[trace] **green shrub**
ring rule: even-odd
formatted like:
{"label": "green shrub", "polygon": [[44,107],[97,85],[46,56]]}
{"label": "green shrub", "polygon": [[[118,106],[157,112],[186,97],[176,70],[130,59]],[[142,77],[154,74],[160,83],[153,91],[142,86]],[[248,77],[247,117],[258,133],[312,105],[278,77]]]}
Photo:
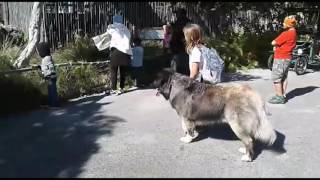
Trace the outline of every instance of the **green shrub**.
{"label": "green shrub", "polygon": [[[47,104],[47,85],[45,81],[42,77],[40,71],[30,71],[26,72],[6,75],[0,75],[0,84],[2,88],[0,88],[1,104],[2,108],[0,114],[1,115],[37,108],[42,104]],[[109,83],[109,79],[107,67],[98,69],[95,66],[87,65],[82,66],[62,67],[57,67],[58,76],[57,85],[60,101],[63,101],[72,98],[78,97],[85,94],[90,94],[103,91],[105,87]],[[68,62],[105,60],[108,59],[107,51],[98,52],[96,48],[92,46],[86,38],[79,39],[74,43],[63,49],[52,53],[53,59],[56,64]],[[15,46],[12,42],[6,42],[2,44],[0,51],[0,71],[15,69],[12,65],[21,51],[22,47]],[[41,64],[41,58],[35,53],[30,60],[30,64]]]}
{"label": "green shrub", "polygon": [[58,79],[57,83],[58,93],[60,98],[65,99],[73,98],[81,96],[81,95],[90,94],[97,92],[100,86],[100,90],[101,92],[101,87],[105,86],[108,82],[108,81],[107,77],[106,79],[103,74],[99,74],[96,69],[92,66],[88,65],[86,66],[69,67],[63,68],[63,67],[58,69]]}
{"label": "green shrub", "polygon": [[[30,72],[26,74],[18,74],[0,75],[0,86],[1,84],[0,92],[1,104],[0,115],[4,115],[17,112],[24,111],[32,109],[37,108],[42,104],[43,104],[46,99],[46,92],[43,85],[42,85],[38,75],[34,72]],[[12,64],[11,66],[10,60],[8,60],[6,56],[0,56],[0,71],[12,69]]]}
{"label": "green shrub", "polygon": [[109,59],[108,52],[108,50],[100,51],[96,48],[90,38],[86,37],[81,37],[77,36],[74,43],[70,43],[64,48],[59,50],[54,53],[53,54],[53,59],[54,59],[56,63],[70,62],[70,61],[74,62],[81,61],[91,62],[96,61],[103,61]]}
{"label": "green shrub", "polygon": [[[105,67],[103,72],[99,73],[95,67],[90,65],[82,65],[84,66],[62,67],[57,68],[58,74],[58,80],[57,82],[58,92],[61,99],[67,99],[77,97],[86,94],[90,94],[103,91],[104,89],[103,87],[109,84],[108,73],[107,67]],[[68,46],[62,49],[57,51],[52,54],[55,64],[61,63],[83,61],[83,62],[104,61],[108,59],[108,51],[98,51],[96,47],[92,43],[90,39],[86,37],[77,37],[74,43],[69,44]]]}
{"label": "green shrub", "polygon": [[247,60],[244,55],[244,53],[239,42],[242,40],[237,37],[235,35],[235,37],[228,39],[211,39],[207,40],[207,43],[208,47],[212,47],[216,49],[223,60],[224,60],[225,64],[225,70],[228,72],[233,72],[242,67],[243,66],[248,64]]}
{"label": "green shrub", "polygon": [[267,67],[267,60],[271,47],[270,43],[276,35],[271,33],[266,33],[259,36],[252,34],[247,33],[242,35],[234,34],[217,39],[207,39],[206,41],[209,47],[214,47],[218,52],[225,62],[226,72],[234,72],[239,69],[248,69],[258,67]]}

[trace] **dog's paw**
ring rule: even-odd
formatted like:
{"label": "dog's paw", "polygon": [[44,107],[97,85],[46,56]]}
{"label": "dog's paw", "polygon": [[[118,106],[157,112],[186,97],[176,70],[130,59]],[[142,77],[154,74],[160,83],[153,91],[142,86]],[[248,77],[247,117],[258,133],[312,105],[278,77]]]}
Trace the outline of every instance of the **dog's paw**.
{"label": "dog's paw", "polygon": [[241,147],[237,150],[241,153],[246,154],[246,148],[245,147]]}
{"label": "dog's paw", "polygon": [[191,142],[193,138],[191,136],[187,135],[185,136],[180,138],[181,141],[185,143],[190,143]]}
{"label": "dog's paw", "polygon": [[194,131],[192,138],[194,139],[198,137],[199,136],[199,132],[195,130]]}
{"label": "dog's paw", "polygon": [[241,159],[243,161],[247,162],[251,162],[252,160],[251,156],[250,158],[249,155],[246,154],[242,156]]}

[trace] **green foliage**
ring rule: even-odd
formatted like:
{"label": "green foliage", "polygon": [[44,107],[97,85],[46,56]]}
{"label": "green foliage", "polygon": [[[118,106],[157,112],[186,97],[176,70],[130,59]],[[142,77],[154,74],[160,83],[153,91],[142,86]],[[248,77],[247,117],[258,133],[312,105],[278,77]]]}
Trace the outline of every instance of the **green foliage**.
{"label": "green foliage", "polygon": [[64,48],[60,50],[53,54],[53,59],[54,59],[56,63],[68,62],[73,61],[71,62],[84,61],[89,62],[105,60],[108,59],[108,52],[107,50],[103,51],[98,51],[98,50],[94,45],[90,38],[86,37],[84,37],[76,36],[75,41],[74,43],[70,43]]}
{"label": "green foliage", "polygon": [[[42,77],[40,71],[30,71],[28,72],[11,74],[7,75],[0,75],[0,90],[1,106],[0,115],[8,114],[36,108],[39,108],[41,104],[47,104],[47,86],[46,82]],[[57,68],[58,78],[57,84],[58,94],[61,102],[68,99],[103,91],[109,82],[109,78],[107,66],[101,74],[96,67],[89,65],[85,65],[83,66],[61,67]],[[64,49],[52,53],[53,59],[56,64],[66,62],[106,60],[108,57],[106,52],[98,52],[91,44],[87,43],[88,39],[83,38],[78,40]],[[9,41],[2,43],[0,51],[0,71],[15,69],[12,65],[20,53],[22,48],[17,46],[13,43]],[[35,53],[31,58],[30,63],[33,64],[40,64],[42,59]]]}
{"label": "green foliage", "polygon": [[7,61],[12,62],[16,59],[18,58],[20,51],[20,47],[19,47],[15,45],[13,40],[6,39],[6,40],[1,43],[0,52],[0,56],[1,58],[6,60]]}
{"label": "green foliage", "polygon": [[222,58],[225,62],[226,72],[234,72],[239,69],[248,69],[258,67],[267,67],[267,60],[271,47],[270,43],[276,35],[269,33],[265,33],[259,36],[254,34],[247,33],[242,35],[236,34],[231,34],[222,38],[218,39],[207,39],[207,45],[216,49]]}
{"label": "green foliage", "polygon": [[[61,99],[65,99],[74,98],[82,95],[95,93],[103,91],[103,87],[109,83],[109,79],[105,77],[106,75],[102,73],[98,73],[96,67],[89,65],[85,65],[83,66],[69,67],[65,67],[57,68],[58,74],[58,79],[57,83],[58,93]],[[72,62],[82,61],[86,62],[99,61],[103,61],[108,59],[108,51],[98,51],[94,45],[89,38],[77,36],[75,42],[68,45],[65,49],[59,50],[52,54],[54,62],[57,64],[59,63]]]}
{"label": "green foliage", "polygon": [[107,84],[108,79],[106,78],[102,75],[98,73],[96,69],[92,66],[90,65],[86,65],[88,66],[80,66],[69,68],[59,68],[58,71],[58,78],[57,85],[59,97],[63,99],[66,99],[78,97],[82,95],[95,93],[97,87],[101,87]]}
{"label": "green foliage", "polygon": [[[0,92],[1,104],[0,115],[4,115],[6,114],[28,110],[39,107],[46,99],[46,94],[45,87],[39,77],[35,72],[29,72],[24,74],[20,74],[0,75],[0,86],[1,84]],[[0,71],[12,69],[11,63],[6,56],[0,56]]]}

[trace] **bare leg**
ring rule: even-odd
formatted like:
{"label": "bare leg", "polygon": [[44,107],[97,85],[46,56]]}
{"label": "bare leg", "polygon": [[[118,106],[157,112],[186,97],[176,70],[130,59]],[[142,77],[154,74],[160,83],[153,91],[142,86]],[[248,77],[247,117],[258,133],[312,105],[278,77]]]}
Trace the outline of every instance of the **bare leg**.
{"label": "bare leg", "polygon": [[283,86],[282,90],[283,88],[283,95],[286,95],[286,92],[288,83],[288,79],[286,78],[284,81],[282,86]]}
{"label": "bare leg", "polygon": [[274,88],[276,92],[276,95],[281,96],[283,96],[283,84],[280,82],[276,82],[278,83],[274,82]]}

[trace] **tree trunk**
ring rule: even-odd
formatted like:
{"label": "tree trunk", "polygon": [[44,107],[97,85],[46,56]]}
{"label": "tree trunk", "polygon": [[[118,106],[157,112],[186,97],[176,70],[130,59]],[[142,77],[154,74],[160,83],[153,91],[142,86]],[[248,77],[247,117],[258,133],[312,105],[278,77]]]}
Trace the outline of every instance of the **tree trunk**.
{"label": "tree trunk", "polygon": [[24,67],[29,64],[29,62],[30,58],[34,51],[36,46],[39,41],[40,37],[40,33],[41,17],[42,8],[43,2],[34,2],[34,3],[31,16],[29,28],[29,34],[28,43],[27,45],[20,55],[16,61],[15,60],[14,66],[18,68]]}
{"label": "tree trunk", "polygon": [[8,3],[10,2],[3,2],[3,15],[4,25],[9,25],[9,10]]}

